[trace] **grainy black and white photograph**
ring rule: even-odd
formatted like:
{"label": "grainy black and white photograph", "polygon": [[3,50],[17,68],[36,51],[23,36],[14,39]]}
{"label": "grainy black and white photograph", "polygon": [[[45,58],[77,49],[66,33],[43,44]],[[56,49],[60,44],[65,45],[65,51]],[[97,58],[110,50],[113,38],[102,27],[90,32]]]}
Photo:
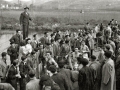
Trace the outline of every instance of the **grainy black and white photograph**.
{"label": "grainy black and white photograph", "polygon": [[0,90],[120,90],[120,0],[0,0]]}

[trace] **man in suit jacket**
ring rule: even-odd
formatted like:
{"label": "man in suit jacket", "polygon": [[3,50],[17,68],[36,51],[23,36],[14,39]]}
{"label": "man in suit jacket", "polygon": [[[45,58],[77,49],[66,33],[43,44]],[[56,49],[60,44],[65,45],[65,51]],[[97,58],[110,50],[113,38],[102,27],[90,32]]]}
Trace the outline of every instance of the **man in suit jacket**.
{"label": "man in suit jacket", "polygon": [[15,47],[15,42],[13,40],[10,44],[12,45],[7,49],[7,52],[10,57],[11,64],[14,63],[12,62],[18,58],[18,50],[16,46]]}
{"label": "man in suit jacket", "polygon": [[20,90],[26,90],[26,83],[28,82],[28,78],[29,66],[27,64],[27,57],[26,56],[22,56],[21,59],[22,60],[19,66],[20,76],[21,74],[20,83]]}
{"label": "man in suit jacket", "polygon": [[73,85],[73,80],[72,73],[69,69],[65,69],[64,67],[65,63],[66,62],[62,60],[58,62],[59,68],[60,68],[59,73],[60,74],[62,74],[67,80],[69,86],[69,90],[74,90]]}
{"label": "man in suit jacket", "polygon": [[10,67],[8,73],[8,79],[9,83],[13,86],[15,90],[17,90],[17,81],[19,77],[20,79],[20,75],[18,73],[18,66],[17,68],[18,61],[16,60],[14,60],[12,65]]}
{"label": "man in suit jacket", "polygon": [[2,58],[0,61],[0,82],[3,83],[5,82],[7,69],[6,58],[6,52],[4,52],[1,54]]}
{"label": "man in suit jacket", "polygon": [[21,13],[20,18],[20,25],[22,25],[23,33],[23,38],[24,40],[27,36],[28,38],[28,34],[29,24],[29,20],[33,20],[30,18],[30,16],[28,12],[29,8],[27,6],[26,8],[25,6],[24,11],[25,12]]}
{"label": "man in suit jacket", "polygon": [[13,42],[19,47],[21,42],[22,42],[22,39],[21,30],[17,29],[16,32],[16,34],[12,36],[10,40],[8,41]]}
{"label": "man in suit jacket", "polygon": [[50,68],[50,70],[53,75],[51,77],[54,82],[58,84],[61,90],[71,90],[69,87],[69,83],[67,82],[67,78],[64,77],[64,75],[57,73],[57,67],[56,69],[55,65],[51,65]]}

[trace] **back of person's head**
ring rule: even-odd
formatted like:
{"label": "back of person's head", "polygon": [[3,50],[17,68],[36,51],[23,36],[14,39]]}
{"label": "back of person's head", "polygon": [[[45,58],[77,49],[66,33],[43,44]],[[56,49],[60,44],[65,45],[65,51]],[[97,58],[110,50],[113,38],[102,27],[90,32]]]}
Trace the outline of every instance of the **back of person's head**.
{"label": "back of person's head", "polygon": [[39,51],[39,48],[35,48],[34,51],[37,52]]}
{"label": "back of person's head", "polygon": [[66,40],[65,43],[68,44],[69,42],[69,40]]}
{"label": "back of person's head", "polygon": [[4,57],[8,54],[6,52],[2,52],[1,56]]}
{"label": "back of person's head", "polygon": [[50,65],[49,70],[53,73],[55,73],[57,70],[56,66],[54,65]]}
{"label": "back of person's head", "polygon": [[89,62],[86,58],[82,58],[81,60],[81,64],[84,66],[86,66]]}
{"label": "back of person's head", "polygon": [[91,56],[91,61],[95,61],[96,60],[96,56],[94,55]]}
{"label": "back of person's head", "polygon": [[35,71],[34,70],[30,70],[29,73],[30,78],[36,77],[35,76]]}
{"label": "back of person's head", "polygon": [[33,51],[32,50],[31,55],[33,55],[37,52]]}
{"label": "back of person's head", "polygon": [[44,36],[45,35],[49,32],[44,32]]}
{"label": "back of person's head", "polygon": [[26,55],[23,55],[21,58],[22,62],[23,61],[27,58]]}
{"label": "back of person's head", "polygon": [[112,52],[110,51],[106,51],[104,55],[106,56],[104,57],[111,58],[112,54]]}
{"label": "back of person's head", "polygon": [[105,48],[108,50],[110,50],[110,45],[106,45]]}
{"label": "back of person's head", "polygon": [[58,63],[59,68],[64,68],[65,62],[64,60],[60,60]]}
{"label": "back of person's head", "polygon": [[17,65],[19,61],[18,60],[14,60],[13,63],[14,67],[15,66]]}

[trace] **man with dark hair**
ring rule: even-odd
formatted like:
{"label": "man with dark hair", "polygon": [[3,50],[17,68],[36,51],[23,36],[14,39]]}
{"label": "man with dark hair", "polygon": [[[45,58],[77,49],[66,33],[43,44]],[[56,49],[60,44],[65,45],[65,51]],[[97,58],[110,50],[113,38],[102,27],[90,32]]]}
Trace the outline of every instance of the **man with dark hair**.
{"label": "man with dark hair", "polygon": [[59,85],[60,89],[61,90],[72,90],[70,89],[69,88],[69,83],[67,82],[67,78],[63,77],[65,76],[57,72],[57,70],[56,66],[52,65],[49,67],[49,69],[53,75],[51,77],[53,81]]}
{"label": "man with dark hair", "polygon": [[17,87],[18,79],[21,78],[20,73],[19,75],[17,64],[18,64],[18,60],[14,60],[12,65],[10,67],[8,71],[8,83],[9,83],[13,86],[15,90],[17,90]]}
{"label": "man with dark hair", "polygon": [[40,90],[39,81],[39,79],[36,79],[35,74],[35,72],[36,71],[33,70],[29,71],[29,73],[30,81],[28,82],[26,86],[26,90]]}
{"label": "man with dark hair", "polygon": [[21,58],[22,61],[21,62],[19,66],[20,76],[21,74],[20,83],[20,90],[26,90],[26,83],[28,82],[28,78],[29,66],[27,64],[27,58],[24,54]]}
{"label": "man with dark hair", "polygon": [[10,57],[11,64],[12,64],[14,60],[18,58],[18,50],[16,46],[15,47],[15,42],[13,40],[10,44],[12,45],[7,49],[7,52]]}
{"label": "man with dark hair", "polygon": [[115,67],[114,69],[115,65],[114,67],[114,61],[111,59],[112,53],[111,51],[107,51],[106,53],[105,51],[105,60],[106,60],[104,65],[103,66],[102,71],[102,75],[101,88],[100,90],[116,90],[116,86],[115,77]]}
{"label": "man with dark hair", "polygon": [[28,36],[29,31],[28,33],[29,27],[29,19],[31,21],[32,20],[28,12],[29,8],[27,6],[26,8],[25,6],[24,11],[25,12],[21,13],[20,18],[20,25],[22,26],[23,34],[23,39],[26,39]]}
{"label": "man with dark hair", "polygon": [[40,41],[44,46],[45,48],[46,44],[47,43],[51,43],[50,38],[48,34],[48,32],[45,32],[43,37],[39,39],[41,40]]}
{"label": "man with dark hair", "polygon": [[68,40],[67,41],[66,39],[65,44],[62,45],[60,51],[60,56],[64,57],[70,53],[71,51],[71,47]]}
{"label": "man with dark hair", "polygon": [[37,48],[38,47],[37,34],[34,34],[33,37],[33,39],[31,43],[33,49]]}
{"label": "man with dark hair", "polygon": [[99,63],[99,61],[97,61],[96,56],[92,55],[90,61],[91,59],[91,64],[89,66],[92,70],[93,68],[94,79],[95,83],[94,88],[94,90],[100,90],[101,82],[101,70],[102,64]]}
{"label": "man with dark hair", "polygon": [[2,55],[2,59],[0,61],[0,82],[3,83],[5,82],[6,78],[7,67],[6,60],[7,53],[6,52],[2,52],[1,57]]}
{"label": "man with dark hair", "polygon": [[8,41],[13,42],[19,47],[21,42],[22,42],[22,39],[21,30],[17,29],[16,32],[16,34],[12,36],[12,38]]}
{"label": "man with dark hair", "polygon": [[60,67],[59,74],[62,74],[67,80],[69,86],[69,90],[74,90],[73,85],[73,81],[72,72],[68,69],[66,69],[64,68],[65,62],[64,60],[60,60],[58,63],[59,69]]}
{"label": "man with dark hair", "polygon": [[[83,58],[80,58],[82,59],[77,61],[80,61],[83,66],[82,69],[79,70],[78,80],[79,90],[93,90],[94,82],[93,70],[87,66],[89,62],[87,59]],[[78,59],[80,59],[79,57]]]}

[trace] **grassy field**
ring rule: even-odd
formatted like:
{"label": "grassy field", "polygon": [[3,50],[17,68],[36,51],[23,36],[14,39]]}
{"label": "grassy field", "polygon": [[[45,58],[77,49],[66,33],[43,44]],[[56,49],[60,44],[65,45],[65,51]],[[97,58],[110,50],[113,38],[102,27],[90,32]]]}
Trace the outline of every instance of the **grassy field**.
{"label": "grassy field", "polygon": [[[60,23],[64,24],[62,23],[69,25],[69,24],[72,25],[82,25],[88,22],[89,22],[93,25],[95,25],[97,23],[102,23],[106,24],[112,19],[118,20],[119,23],[120,21],[120,16],[119,18],[120,12],[116,11],[109,11],[105,10],[101,11],[100,10],[96,11],[85,11],[84,13],[80,13],[80,11],[78,10],[72,10],[74,11],[68,10],[47,10],[45,11],[30,11],[30,14],[33,19],[33,22],[37,24],[38,25],[51,24]],[[5,23],[12,24],[19,23],[19,21],[20,13],[23,11],[13,11],[9,10],[11,11],[3,11],[1,14],[2,18],[2,22]]]}

